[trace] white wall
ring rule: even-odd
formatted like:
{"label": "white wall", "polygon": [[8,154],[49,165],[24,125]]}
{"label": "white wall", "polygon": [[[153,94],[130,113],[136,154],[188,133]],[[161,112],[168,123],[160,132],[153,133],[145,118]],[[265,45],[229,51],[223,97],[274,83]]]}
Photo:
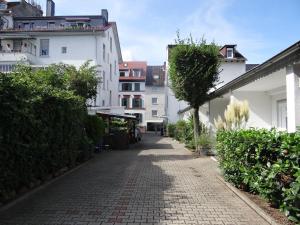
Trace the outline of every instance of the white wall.
{"label": "white wall", "polygon": [[[241,75],[245,73],[246,67],[245,62],[235,62],[237,61],[229,62],[225,62],[223,61],[220,66],[219,85],[218,83],[217,88],[221,87],[222,86]],[[187,102],[183,101],[179,101],[175,98],[174,94],[170,88],[168,88],[167,97],[167,109],[168,121],[171,123],[175,123],[180,119],[180,115],[178,115],[178,111],[182,110],[188,107],[189,106]],[[168,71],[166,71],[167,76],[168,75]],[[168,81],[169,85],[170,87],[170,81]],[[201,106],[200,109],[201,111]]]}
{"label": "white wall", "polygon": [[219,80],[220,84],[216,86],[218,88],[224,85],[233,80],[241,75],[246,72],[246,67],[245,62],[222,62],[219,69],[220,71]]}
{"label": "white wall", "polygon": [[242,91],[244,92],[233,91],[232,94],[232,98],[240,101],[247,100],[249,104],[250,111],[249,120],[246,127],[265,128],[270,129],[272,126],[272,97],[266,93],[264,92],[260,92]]}
{"label": "white wall", "polygon": [[[146,118],[146,122],[150,120],[150,121],[157,120],[162,120],[162,118],[158,118],[166,115],[165,106],[166,108],[165,87],[147,86],[146,87],[145,98]],[[158,117],[152,117],[152,110],[157,110],[158,112]],[[152,104],[152,98],[157,98],[157,104]]]}
{"label": "white wall", "polygon": [[[42,66],[56,63],[64,63],[73,65],[78,68],[88,60],[91,60],[91,65],[98,65],[98,76],[102,78],[102,82],[105,82],[105,90],[103,84],[99,84],[97,98],[96,98],[95,106],[119,106],[118,97],[119,69],[118,55],[113,33],[113,29],[109,28],[105,32],[89,33],[78,33],[70,35],[69,33],[62,34],[48,33],[40,34],[35,36],[36,40],[30,41],[37,46],[36,55],[35,57],[30,56],[30,64]],[[49,56],[40,56],[40,39],[49,39]],[[103,59],[103,43],[106,47],[105,62]],[[67,47],[67,54],[62,53],[62,47]],[[110,51],[110,38],[112,38],[112,51]],[[112,69],[112,76],[110,76],[110,64]],[[111,94],[111,105],[110,102],[110,92]],[[105,81],[103,76],[105,71]]]}
{"label": "white wall", "polygon": [[286,81],[287,101],[287,107],[288,127],[288,132],[292,133],[299,129],[300,125],[300,65],[298,64],[291,66],[287,66],[286,71]]}

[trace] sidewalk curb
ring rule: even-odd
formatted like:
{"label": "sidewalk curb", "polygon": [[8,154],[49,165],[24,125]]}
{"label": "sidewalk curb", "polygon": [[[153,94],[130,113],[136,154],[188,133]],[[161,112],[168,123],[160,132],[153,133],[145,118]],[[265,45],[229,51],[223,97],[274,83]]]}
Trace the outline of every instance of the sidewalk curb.
{"label": "sidewalk curb", "polygon": [[243,201],[251,208],[260,216],[270,224],[273,225],[282,225],[278,223],[273,219],[273,218],[266,213],[256,204],[245,195],[239,190],[233,186],[229,183],[224,180],[220,175],[216,175],[217,179],[223,183],[223,184]]}
{"label": "sidewalk curb", "polygon": [[9,203],[2,206],[0,206],[0,212],[3,212],[14,206],[19,203],[25,200],[33,195],[38,192],[44,189],[49,186],[53,183],[63,178],[79,169],[83,167],[93,159],[94,158],[92,158],[87,161],[73,168],[60,176],[57,177],[37,187],[33,189]]}

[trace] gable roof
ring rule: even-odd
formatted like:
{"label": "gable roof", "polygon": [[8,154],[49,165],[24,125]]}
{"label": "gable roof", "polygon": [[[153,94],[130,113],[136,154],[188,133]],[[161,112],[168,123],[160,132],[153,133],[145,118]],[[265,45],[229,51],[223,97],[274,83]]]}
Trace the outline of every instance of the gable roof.
{"label": "gable roof", "polygon": [[295,61],[300,61],[300,41],[299,41],[294,44],[261,64],[253,68],[235,79],[226,84],[210,94],[211,98],[213,98],[221,95],[224,94],[230,90],[234,90],[243,86],[253,81],[262,77],[268,76],[272,71],[273,66],[273,70],[279,67],[281,67],[292,63]]}
{"label": "gable roof", "polygon": [[[254,81],[258,79],[269,75],[272,71],[276,70],[281,67],[291,64],[295,62],[300,62],[300,41],[297,42],[261,64],[254,67],[250,70],[233,80],[211,93],[209,96],[210,100],[223,95],[229,92],[228,91],[237,89]],[[182,110],[178,111],[178,114],[180,114],[190,110],[191,108],[190,106]],[[256,64],[251,64],[254,65]]]}

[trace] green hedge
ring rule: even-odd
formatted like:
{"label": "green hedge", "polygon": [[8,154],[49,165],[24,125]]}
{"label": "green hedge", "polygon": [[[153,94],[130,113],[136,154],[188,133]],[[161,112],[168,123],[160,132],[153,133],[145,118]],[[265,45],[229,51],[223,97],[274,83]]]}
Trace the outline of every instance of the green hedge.
{"label": "green hedge", "polygon": [[196,148],[195,147],[193,131],[193,122],[191,119],[187,121],[183,120],[179,120],[176,124],[168,124],[167,128],[168,134],[169,136],[174,138],[179,141],[186,144],[186,146],[192,149]]}
{"label": "green hedge", "polygon": [[290,134],[273,130],[269,131],[264,129],[260,130],[250,129],[252,130],[226,131],[220,131],[217,135],[217,147],[220,165],[224,173],[225,178],[239,188],[258,194],[270,201],[272,205],[281,209],[287,215],[290,220],[300,222],[300,134]]}
{"label": "green hedge", "polygon": [[[0,186],[0,202],[5,202],[13,198],[26,187],[28,189],[38,185],[53,175],[72,167],[90,157],[93,149],[91,140],[87,136],[84,128],[87,114],[86,110],[85,101],[82,97],[76,96],[73,91],[68,91],[58,87],[59,79],[50,79],[45,75],[49,70],[42,72],[34,72],[25,67],[12,74],[0,74]],[[52,82],[56,84],[49,84]]]}

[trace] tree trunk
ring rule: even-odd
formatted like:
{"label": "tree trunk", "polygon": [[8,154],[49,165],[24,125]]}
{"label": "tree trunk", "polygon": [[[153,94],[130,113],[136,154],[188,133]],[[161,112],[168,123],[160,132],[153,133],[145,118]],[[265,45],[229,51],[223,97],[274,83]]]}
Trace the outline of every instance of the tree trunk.
{"label": "tree trunk", "polygon": [[199,115],[199,107],[195,107],[194,109],[194,113],[193,117],[194,121],[194,134],[195,144],[196,150],[200,155],[200,150],[198,144],[198,140],[200,133]]}

